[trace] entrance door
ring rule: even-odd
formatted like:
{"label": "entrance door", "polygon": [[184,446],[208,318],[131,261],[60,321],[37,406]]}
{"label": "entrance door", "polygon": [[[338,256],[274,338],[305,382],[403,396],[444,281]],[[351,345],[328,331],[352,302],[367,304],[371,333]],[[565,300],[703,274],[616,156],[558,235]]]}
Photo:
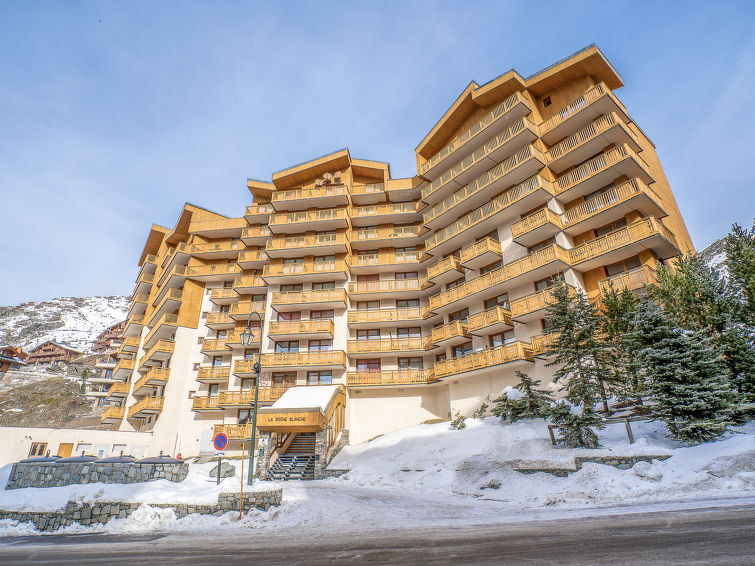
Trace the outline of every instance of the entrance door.
{"label": "entrance door", "polygon": [[73,443],[60,443],[57,454],[57,456],[64,458],[70,457],[72,453],[73,449]]}

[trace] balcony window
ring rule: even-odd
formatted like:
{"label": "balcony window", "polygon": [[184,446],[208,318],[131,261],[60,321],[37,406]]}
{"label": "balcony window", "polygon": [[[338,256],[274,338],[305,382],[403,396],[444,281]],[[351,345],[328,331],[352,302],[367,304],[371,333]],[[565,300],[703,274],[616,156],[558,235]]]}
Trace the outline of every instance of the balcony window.
{"label": "balcony window", "polygon": [[440,353],[435,356],[435,361],[436,363],[446,361],[447,358],[446,353]]}
{"label": "balcony window", "polygon": [[504,308],[509,308],[509,302],[508,293],[503,294],[498,296],[484,301],[484,309],[486,310],[491,309],[497,306],[500,306]]}
{"label": "balcony window", "polygon": [[280,292],[298,292],[302,291],[302,284],[284,284],[280,286]]}
{"label": "balcony window", "polygon": [[366,282],[379,281],[379,274],[366,274],[362,275],[357,275],[357,282],[362,283],[362,282]]}
{"label": "balcony window", "polygon": [[495,347],[511,343],[515,341],[514,330],[510,330],[505,332],[496,334],[490,336],[490,340],[489,342],[491,347]]}
{"label": "balcony window", "polygon": [[362,359],[357,361],[357,371],[376,372],[381,371],[381,363],[380,359]]}
{"label": "balcony window", "polygon": [[310,371],[307,375],[307,381],[308,385],[328,384],[332,384],[332,371]]}
{"label": "balcony window", "polygon": [[396,301],[396,308],[418,308],[420,305],[419,299],[401,299]]}
{"label": "balcony window", "polygon": [[469,315],[469,308],[464,308],[464,309],[450,313],[449,312],[448,319],[449,317],[449,322],[453,322],[458,320],[462,321],[466,321]]}
{"label": "balcony window", "polygon": [[335,289],[335,282],[331,281],[329,282],[317,282],[313,283],[312,288],[312,290],[322,290]]}
{"label": "balcony window", "polygon": [[299,341],[279,341],[275,343],[275,353],[297,353],[299,350]]}
{"label": "balcony window", "polygon": [[218,395],[219,389],[219,385],[216,383],[214,383],[209,385],[208,393],[209,397],[217,397]]}
{"label": "balcony window", "polygon": [[216,339],[221,340],[222,340],[226,339],[227,335],[227,331],[225,330],[219,330],[217,331],[216,332]]}
{"label": "balcony window", "polygon": [[327,255],[325,256],[318,256],[314,257],[314,261],[316,264],[321,263],[334,263],[335,261],[335,255]]}
{"label": "balcony window", "polygon": [[327,351],[331,351],[332,349],[333,341],[329,339],[325,340],[309,340],[308,345],[308,351],[312,352]]}
{"label": "balcony window", "polygon": [[536,252],[552,245],[556,243],[554,236],[528,247],[528,254],[532,254]]}
{"label": "balcony window", "polygon": [[222,313],[229,313],[230,311],[230,305],[221,305],[219,309],[219,312]]}
{"label": "balcony window", "polygon": [[600,237],[607,234],[624,227],[627,226],[627,222],[625,218],[620,219],[608,224],[595,229],[596,237]]}
{"label": "balcony window", "polygon": [[376,310],[380,308],[380,300],[374,300],[372,301],[363,301],[357,302],[357,310]]}
{"label": "balcony window", "polygon": [[446,290],[449,290],[457,287],[465,283],[465,277],[461,277],[461,278],[451,282],[446,285]]}
{"label": "balcony window", "polygon": [[247,424],[250,420],[250,409],[239,409],[238,412],[238,419],[237,421],[239,425],[243,425]]}
{"label": "balcony window", "polygon": [[395,255],[397,259],[401,259],[409,261],[417,260],[418,256],[415,245],[410,247],[395,248]]}
{"label": "balcony window", "polygon": [[304,258],[298,257],[300,258],[284,258],[283,260],[283,264],[300,264],[304,263]]}
{"label": "balcony window", "polygon": [[410,328],[397,328],[397,337],[402,338],[421,337],[421,329],[418,327],[412,327]]}
{"label": "balcony window", "polygon": [[491,264],[485,266],[480,269],[480,275],[483,275],[492,271],[502,266],[503,265],[502,260],[499,260]]}
{"label": "balcony window", "polygon": [[284,372],[282,373],[274,373],[272,377],[272,383],[274,387],[291,387],[295,385],[296,381],[296,372]]}
{"label": "balcony window", "polygon": [[379,329],[370,329],[366,330],[357,330],[357,340],[379,340],[381,337]]}
{"label": "balcony window", "polygon": [[250,391],[254,388],[255,384],[255,378],[245,378],[241,380],[241,391]]}
{"label": "balcony window", "polygon": [[221,367],[223,364],[223,357],[221,356],[213,356],[212,361],[212,367]]}
{"label": "balcony window", "polygon": [[420,357],[413,357],[409,358],[398,358],[398,368],[401,370],[419,370],[423,369],[423,359]]}
{"label": "balcony window", "polygon": [[540,280],[535,281],[535,291],[538,292],[543,291],[552,287],[556,284],[557,281],[564,281],[564,277],[563,274],[556,274]]}
{"label": "balcony window", "polygon": [[403,273],[395,273],[395,279],[398,280],[410,280],[410,279],[414,280],[418,279],[418,272],[405,272]]}
{"label": "balcony window", "polygon": [[258,352],[257,349],[245,349],[244,352],[244,360],[248,361],[252,361],[255,359]]}
{"label": "balcony window", "polygon": [[297,321],[301,320],[301,311],[296,311],[292,312],[278,312],[278,321]]}
{"label": "balcony window", "polygon": [[322,310],[320,311],[310,311],[310,320],[334,320],[334,310]]}
{"label": "balcony window", "polygon": [[453,347],[453,357],[456,358],[464,356],[473,353],[472,341],[457,345]]}
{"label": "balcony window", "polygon": [[642,266],[641,262],[637,256],[609,265],[605,266],[606,274],[610,277],[636,269]]}

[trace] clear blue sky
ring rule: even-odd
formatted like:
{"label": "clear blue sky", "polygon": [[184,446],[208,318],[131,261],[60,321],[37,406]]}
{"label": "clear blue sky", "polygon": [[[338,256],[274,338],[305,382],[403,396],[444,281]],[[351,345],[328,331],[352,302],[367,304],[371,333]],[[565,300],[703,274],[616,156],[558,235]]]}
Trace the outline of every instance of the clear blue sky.
{"label": "clear blue sky", "polygon": [[173,226],[185,200],[237,217],[251,198],[244,185],[247,177],[269,179],[273,171],[348,146],[353,156],[391,162],[393,177],[414,175],[413,149],[471,79],[483,83],[513,67],[526,76],[593,42],[600,46],[628,85],[618,92],[637,122],[653,140],[697,248],[726,233],[733,221],[749,225],[755,215],[755,189],[751,171],[755,154],[755,66],[755,2],[458,2],[227,2],[153,1],[39,2],[0,0],[0,237],[3,243],[0,305],[60,296],[131,293],[137,261],[151,222]]}

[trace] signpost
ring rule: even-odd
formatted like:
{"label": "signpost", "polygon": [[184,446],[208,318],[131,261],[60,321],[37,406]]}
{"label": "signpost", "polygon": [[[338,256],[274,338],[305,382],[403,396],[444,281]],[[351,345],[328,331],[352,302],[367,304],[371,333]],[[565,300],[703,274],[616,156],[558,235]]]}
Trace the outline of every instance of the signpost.
{"label": "signpost", "polygon": [[221,480],[221,472],[222,458],[225,454],[224,450],[228,443],[228,438],[226,434],[221,432],[221,433],[216,434],[213,440],[213,446],[216,451],[215,455],[218,456],[217,471],[217,484],[219,484]]}

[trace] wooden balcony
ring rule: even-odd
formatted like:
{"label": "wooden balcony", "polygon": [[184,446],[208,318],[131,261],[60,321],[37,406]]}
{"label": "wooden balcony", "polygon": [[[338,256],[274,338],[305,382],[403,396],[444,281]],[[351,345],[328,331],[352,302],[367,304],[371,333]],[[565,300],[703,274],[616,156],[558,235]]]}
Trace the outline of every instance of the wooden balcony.
{"label": "wooden balcony", "polygon": [[564,232],[572,236],[605,225],[612,220],[633,211],[638,211],[645,216],[666,217],[666,213],[662,206],[660,197],[649,187],[639,179],[631,179],[568,210],[560,216]]}
{"label": "wooden balcony", "polygon": [[113,379],[126,380],[130,377],[134,370],[136,366],[136,359],[127,359],[123,358],[119,359],[113,371]]}
{"label": "wooden balcony", "polygon": [[420,236],[421,226],[417,225],[410,226],[399,226],[353,230],[351,234],[351,245],[352,249],[372,249],[380,247],[396,247],[418,245],[423,243],[422,237]]}
{"label": "wooden balcony", "polygon": [[[186,278],[207,282],[212,281],[232,281],[241,271],[240,267],[234,263],[219,264],[196,266],[186,267]],[[248,252],[241,252],[239,255],[239,263],[241,260],[241,256]]]}
{"label": "wooden balcony", "polygon": [[195,395],[192,399],[192,406],[191,410],[197,412],[217,412],[224,411],[224,407],[220,407],[218,403],[219,399],[219,395],[211,396],[201,396]]}
{"label": "wooden balcony", "polygon": [[[175,289],[181,287],[185,281],[186,273],[186,264],[176,264],[174,265],[170,265],[160,274],[158,284],[160,287],[160,291],[155,298],[157,301],[163,297],[161,293],[168,289]],[[189,256],[186,254],[177,252],[172,255],[173,260],[179,255],[185,258],[181,261],[187,262]],[[187,244],[181,244],[182,249],[186,248]]]}
{"label": "wooden balcony", "polygon": [[262,277],[257,275],[242,275],[234,279],[233,285],[233,289],[237,294],[242,295],[260,293],[265,293],[267,290],[267,285]]}
{"label": "wooden balcony", "polygon": [[598,117],[615,111],[624,122],[628,122],[629,118],[623,105],[602,82],[590,88],[582,95],[541,123],[539,127],[541,138],[545,143],[551,145],[587,124]]}
{"label": "wooden balcony", "polygon": [[343,280],[348,278],[348,269],[345,261],[341,260],[333,260],[331,261],[311,261],[299,263],[278,263],[266,265],[263,272],[263,279],[269,284],[275,284],[298,283],[304,281],[315,281]]}
{"label": "wooden balcony", "polygon": [[489,140],[445,171],[422,189],[422,200],[426,203],[432,205],[437,203],[448,195],[471,181],[485,171],[523,147],[533,142],[538,136],[536,127],[526,118],[521,118],[500,133]]}
{"label": "wooden balcony", "polygon": [[125,408],[121,406],[109,406],[103,413],[101,417],[101,424],[114,425],[120,424],[125,414]]}
{"label": "wooden balcony", "polygon": [[478,336],[494,334],[509,330],[513,327],[511,311],[498,305],[492,308],[469,316],[467,324],[470,333]]}
{"label": "wooden balcony", "polygon": [[378,203],[387,200],[385,192],[386,190],[385,183],[373,183],[369,184],[355,184],[351,186],[350,191],[353,205],[366,205]]}
{"label": "wooden balcony", "polygon": [[237,301],[239,297],[239,295],[234,288],[216,288],[211,291],[210,300],[213,304],[220,305],[227,305]]}
{"label": "wooden balcony", "polygon": [[245,208],[245,218],[249,224],[268,222],[267,221],[270,215],[276,212],[271,204],[263,204],[255,203]]}
{"label": "wooden balcony", "polygon": [[223,365],[225,366],[199,367],[196,380],[203,383],[222,382],[226,381],[229,379],[231,372],[231,365]]}
{"label": "wooden balcony", "polygon": [[275,353],[263,354],[261,363],[263,368],[268,369],[279,368],[284,369],[296,369],[304,367],[314,369],[333,369],[346,367],[346,355],[344,351],[335,350],[333,351],[307,352],[291,353]]}
{"label": "wooden balcony", "polygon": [[661,259],[666,259],[672,257],[678,253],[679,249],[674,236],[666,227],[653,217],[649,217],[637,221],[627,226],[573,248],[569,250],[571,264],[580,271],[586,271],[602,265],[610,264],[634,255],[645,249],[650,249]]}
{"label": "wooden balcony", "polygon": [[279,312],[298,310],[305,305],[310,305],[314,308],[321,310],[326,310],[338,308],[345,308],[347,300],[346,290],[342,288],[304,291],[278,292],[272,294],[272,306]]}
{"label": "wooden balcony", "polygon": [[546,357],[549,350],[556,340],[556,335],[552,334],[540,334],[530,337],[530,349],[533,356],[540,357]]}
{"label": "wooden balcony", "polygon": [[[527,295],[511,301],[511,314],[513,319],[519,322],[528,322],[543,317],[546,309],[554,300],[554,289],[551,287],[535,293]],[[568,286],[569,290],[572,294],[577,292],[573,286]]]}
{"label": "wooden balcony", "polygon": [[452,222],[454,218],[462,215],[488,202],[496,195],[508,187],[521,183],[538,172],[545,163],[545,156],[533,145],[529,145],[494,167],[434,206],[423,215],[425,227],[432,229],[439,229]]}
{"label": "wooden balcony", "polygon": [[515,279],[521,282],[540,280],[545,274],[553,274],[563,270],[569,266],[570,258],[570,252],[557,245],[553,244],[534,253],[523,257],[506,264],[475,279],[470,280],[456,287],[441,292],[429,298],[429,310],[436,313],[451,310],[454,303],[479,294],[482,299],[500,294],[503,285]]}
{"label": "wooden balcony", "polygon": [[150,365],[156,365],[167,360],[172,356],[175,346],[175,342],[171,340],[160,339],[154,344],[140,360],[138,369],[143,370]]}
{"label": "wooden balcony", "polygon": [[296,211],[314,207],[329,208],[349,205],[348,191],[345,185],[329,185],[320,187],[295,189],[291,190],[273,192],[271,202],[276,211]]}
{"label": "wooden balcony", "polygon": [[524,246],[531,246],[536,243],[541,242],[556,235],[562,229],[561,218],[559,214],[546,207],[539,210],[515,223],[511,225],[512,239],[516,242]]}
{"label": "wooden balcony", "polygon": [[257,313],[264,317],[266,308],[266,302],[240,301],[230,306],[229,316],[236,321],[241,321],[248,320],[253,312]]}
{"label": "wooden balcony", "polygon": [[153,284],[154,280],[154,273],[140,273],[136,280],[134,288],[132,292],[132,296],[139,294],[148,294]]}
{"label": "wooden balcony", "polygon": [[391,251],[383,251],[373,254],[364,254],[352,255],[349,264],[351,272],[357,274],[370,273],[374,273],[378,271],[382,268],[395,268],[399,269],[406,268],[415,269],[419,268],[419,263],[422,251],[415,251],[398,253]]}
{"label": "wooden balcony", "polygon": [[131,387],[130,383],[115,382],[111,384],[108,390],[107,397],[109,399],[115,399],[124,398],[128,396]]}
{"label": "wooden balcony", "polygon": [[180,289],[168,289],[152,312],[152,316],[150,320],[150,325],[153,320],[157,322],[164,313],[173,313],[178,310],[181,305],[183,298],[183,291]]}
{"label": "wooden balcony", "polygon": [[438,255],[444,254],[458,247],[464,243],[475,239],[489,233],[507,220],[512,219],[524,212],[546,202],[553,197],[553,189],[550,183],[538,174],[526,181],[510,189],[431,235],[427,239],[425,243],[427,253]]}
{"label": "wooden balcony", "polygon": [[252,226],[248,226],[242,230],[241,239],[245,245],[252,246],[264,246],[270,237],[272,237],[272,233],[267,225],[254,225]]}
{"label": "wooden balcony", "polygon": [[524,343],[518,341],[510,344],[478,351],[465,356],[434,363],[435,378],[441,378],[463,374],[468,372],[493,368],[500,365],[516,362],[533,362],[533,355],[531,349]]}
{"label": "wooden balcony", "polygon": [[[232,349],[245,349],[249,347],[243,344],[242,345],[241,336],[246,330],[244,327],[243,329],[239,329],[227,335],[225,341],[226,346]],[[252,345],[256,346],[260,344],[260,331],[259,327],[252,326],[251,330],[252,338]]]}
{"label": "wooden balcony", "polygon": [[116,351],[115,355],[120,358],[121,357],[132,357],[138,350],[141,341],[139,336],[124,336],[121,343],[120,347]]}
{"label": "wooden balcony", "polygon": [[284,321],[270,322],[268,332],[268,336],[278,340],[295,339],[308,339],[333,338],[334,330],[334,324],[332,320],[322,319],[324,320],[312,320]]}
{"label": "wooden balcony", "polygon": [[548,167],[556,173],[560,173],[568,168],[580,163],[609,145],[617,145],[626,144],[637,152],[642,150],[634,135],[616,113],[610,113],[599,118],[582,129],[563,140],[548,150],[545,155],[548,161]]}
{"label": "wooden balcony", "polygon": [[367,310],[350,310],[348,313],[348,324],[354,326],[366,325],[373,327],[394,326],[400,322],[412,322],[419,323],[423,321],[423,309],[420,307],[398,308],[393,307],[391,308],[386,308]]}
{"label": "wooden balcony", "polygon": [[235,327],[236,320],[227,312],[212,312],[207,315],[205,322],[206,327],[216,330],[230,329]]}
{"label": "wooden balcony", "polygon": [[404,224],[415,223],[421,220],[421,216],[417,202],[403,202],[401,203],[391,203],[354,207],[351,211],[351,221],[353,226],[369,226],[381,224]]}
{"label": "wooden balcony", "polygon": [[427,281],[436,284],[444,284],[459,279],[464,275],[465,271],[460,262],[459,258],[453,256],[449,256],[427,267]]}
{"label": "wooden balcony", "polygon": [[202,353],[209,356],[219,355],[230,354],[230,348],[226,344],[226,339],[225,338],[221,339],[204,339],[201,349]]}
{"label": "wooden balcony", "polygon": [[349,340],[347,344],[347,351],[349,355],[370,354],[377,355],[402,353],[407,352],[423,352],[427,347],[427,337],[410,337],[402,338],[398,338],[371,339],[365,340]]}
{"label": "wooden balcony", "polygon": [[144,376],[135,383],[133,395],[144,395],[151,394],[156,387],[163,386],[168,382],[170,372],[170,368],[162,368],[156,367],[150,369]]}
{"label": "wooden balcony", "polygon": [[229,441],[237,441],[246,440],[247,442],[251,442],[251,433],[252,427],[250,423],[241,425],[237,424],[230,424],[214,425],[213,430],[215,436],[220,433],[224,433],[228,437]]}
{"label": "wooden balcony", "polygon": [[144,319],[144,315],[133,315],[128,318],[124,331],[123,336],[135,336],[140,337],[145,320]]}
{"label": "wooden balcony", "polygon": [[471,339],[469,332],[467,323],[458,320],[443,325],[432,328],[430,342],[437,346],[450,346],[465,342]]}
{"label": "wooden balcony", "polygon": [[189,227],[189,233],[212,239],[233,237],[236,238],[240,237],[241,232],[248,224],[245,218],[224,218],[216,220],[192,221]]}
{"label": "wooden balcony", "polygon": [[337,229],[348,228],[349,224],[346,209],[321,209],[323,210],[305,211],[289,213],[276,214],[270,217],[269,227],[272,233],[276,234],[291,233],[298,233],[312,231],[334,230]]}
{"label": "wooden balcony", "polygon": [[420,170],[422,176],[431,179],[435,177],[454,160],[459,160],[458,156],[463,154],[463,150],[470,148],[475,144],[480,144],[496,135],[509,124],[531,112],[530,103],[520,92],[516,92],[498,105],[479,120],[450,142],[421,165]]}
{"label": "wooden balcony", "polygon": [[265,249],[267,256],[271,258],[288,257],[299,257],[309,255],[316,255],[316,256],[327,255],[345,254],[348,250],[348,240],[345,233],[339,233],[335,234],[326,234],[310,236],[292,236],[286,237],[278,236],[268,241]]}
{"label": "wooden balcony", "polygon": [[433,370],[423,369],[407,370],[363,371],[349,372],[347,375],[347,384],[350,387],[367,386],[393,386],[416,385],[425,385],[435,382]]}
{"label": "wooden balcony", "polygon": [[145,313],[149,296],[148,294],[144,293],[137,293],[132,297],[130,306],[128,312],[128,319],[135,315],[141,315]]}
{"label": "wooden balcony", "polygon": [[146,418],[152,415],[159,414],[163,408],[164,398],[145,397],[130,407],[128,413],[129,418]]}
{"label": "wooden balcony", "polygon": [[269,261],[269,257],[265,251],[260,249],[255,250],[246,250],[240,253],[238,259],[238,266],[242,269],[259,269]]}
{"label": "wooden balcony", "polygon": [[238,256],[239,252],[244,250],[246,246],[241,240],[232,240],[221,242],[211,242],[192,244],[188,245],[188,251],[191,255],[200,257],[207,260],[216,259],[234,259]]}
{"label": "wooden balcony", "polygon": [[148,349],[152,347],[157,340],[173,338],[175,335],[178,324],[178,314],[164,313],[153,323],[151,322],[152,327],[144,340],[144,349]]}
{"label": "wooden balcony", "polygon": [[[239,408],[248,407],[255,401],[255,390],[251,389],[244,391],[223,391],[219,393],[219,399],[218,403],[221,407],[232,408]],[[260,387],[258,400],[260,403],[267,402],[273,402],[279,399],[289,387]]]}
{"label": "wooden balcony", "polygon": [[638,178],[648,185],[654,181],[650,174],[648,166],[642,158],[627,145],[623,144],[608,150],[558,178],[555,184],[556,193],[559,198],[565,201],[570,201],[600,189],[622,176],[629,178]]}
{"label": "wooden balcony", "polygon": [[502,251],[500,242],[489,237],[486,237],[461,250],[460,255],[460,263],[465,267],[471,269],[477,269],[486,265],[489,265],[496,261],[501,260],[502,255]]}
{"label": "wooden balcony", "polygon": [[382,279],[384,280],[373,281],[351,282],[348,284],[349,294],[361,300],[369,298],[373,299],[386,298],[401,299],[412,298],[416,298],[422,290],[425,281],[420,279]]}
{"label": "wooden balcony", "polygon": [[618,274],[599,281],[599,287],[601,294],[609,292],[612,289],[619,293],[626,289],[632,291],[645,288],[647,285],[656,284],[656,278],[651,268],[647,266],[642,267],[623,273]]}
{"label": "wooden balcony", "polygon": [[254,365],[256,361],[256,355],[255,359],[245,360],[235,360],[233,368],[233,374],[240,377],[256,376],[256,373],[254,369]]}
{"label": "wooden balcony", "polygon": [[157,261],[157,257],[153,254],[147,254],[144,259],[144,260],[140,266],[140,270],[138,274],[137,278],[146,273],[152,274],[156,271]]}

